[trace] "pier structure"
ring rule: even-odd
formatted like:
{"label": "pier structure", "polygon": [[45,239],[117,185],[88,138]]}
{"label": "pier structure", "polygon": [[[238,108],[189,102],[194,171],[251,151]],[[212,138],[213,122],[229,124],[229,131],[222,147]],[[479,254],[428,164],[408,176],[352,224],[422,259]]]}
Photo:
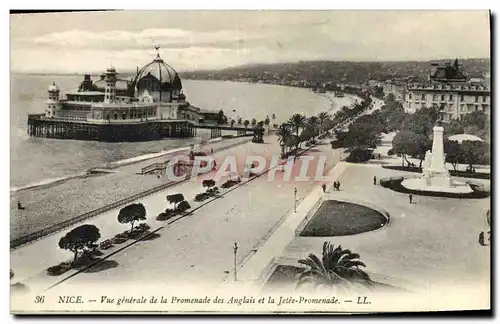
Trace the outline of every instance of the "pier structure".
{"label": "pier structure", "polygon": [[159,120],[138,122],[114,123],[98,123],[81,119],[67,119],[45,118],[39,115],[28,115],[28,135],[35,137],[62,139],[87,140],[111,142],[126,142],[139,141],[158,140],[164,138],[173,138],[194,137],[196,134],[196,129],[193,124],[183,120]]}
{"label": "pier structure", "polygon": [[126,142],[156,140],[167,138],[176,138],[195,137],[197,128],[211,129],[211,138],[222,137],[224,130],[232,130],[239,136],[250,135],[253,130],[247,129],[221,126],[225,121],[223,112],[211,111],[191,106],[182,91],[182,85],[180,77],[172,67],[163,61],[158,52],[156,58],[137,71],[135,78],[128,79],[120,78],[116,68],[112,66],[105,71],[95,83],[87,73],[76,91],[67,93],[63,96],[54,81],[48,88],[48,97],[45,103],[45,114],[29,114],[27,131],[30,136],[46,138],[102,141],[111,142]]}
{"label": "pier structure", "polygon": [[117,121],[108,121],[100,122],[83,118],[63,119],[45,117],[45,114],[30,114],[28,117],[28,134],[33,137],[98,141],[109,142],[126,142],[159,140],[165,138],[175,138],[194,137],[197,133],[197,129],[211,129],[211,138],[218,138],[222,136],[222,132],[228,133],[232,133],[237,136],[249,136],[253,135],[253,129],[220,125],[212,125],[194,124],[185,120],[171,120],[159,119],[148,121],[139,121],[132,122],[129,120],[125,122]]}

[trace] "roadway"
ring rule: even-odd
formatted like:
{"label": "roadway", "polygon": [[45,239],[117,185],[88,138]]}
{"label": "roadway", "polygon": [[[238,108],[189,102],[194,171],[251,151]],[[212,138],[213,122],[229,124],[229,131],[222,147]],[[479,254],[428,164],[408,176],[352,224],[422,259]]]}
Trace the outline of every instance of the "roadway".
{"label": "roadway", "polygon": [[[109,259],[116,262],[116,266],[102,271],[81,273],[53,289],[61,293],[73,290],[82,285],[87,288],[105,285],[111,283],[121,285],[127,283],[156,284],[160,283],[166,285],[218,283],[226,279],[233,266],[233,243],[238,243],[237,263],[240,263],[253,253],[255,248],[266,239],[272,231],[294,207],[294,188],[297,187],[297,200],[303,199],[312,188],[320,185],[320,182],[310,181],[297,182],[279,180],[269,181],[267,176],[263,175],[234,190],[222,198],[211,203],[198,210],[191,216],[186,217],[158,231],[159,236],[155,239],[138,242]],[[307,155],[316,158],[325,154],[328,158],[325,169],[325,174],[340,160],[339,150],[333,151],[327,143],[311,150]],[[160,210],[164,205],[164,194],[145,203],[148,210]],[[270,155],[279,153],[280,147],[274,143],[252,147]],[[200,184],[192,183],[191,188],[193,194],[202,190]],[[313,177],[317,167],[313,165],[306,174]],[[297,175],[301,167],[299,161],[294,168],[293,174]]]}

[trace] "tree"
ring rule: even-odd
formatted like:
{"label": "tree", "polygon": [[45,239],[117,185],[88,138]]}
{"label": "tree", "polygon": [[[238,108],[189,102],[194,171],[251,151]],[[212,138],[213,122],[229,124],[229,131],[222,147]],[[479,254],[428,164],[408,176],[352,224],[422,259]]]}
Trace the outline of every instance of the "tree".
{"label": "tree", "polygon": [[118,222],[124,224],[130,223],[131,225],[131,231],[132,233],[134,227],[134,223],[137,221],[145,220],[146,218],[146,210],[143,204],[141,203],[135,203],[124,207],[120,211],[118,215]]}
{"label": "tree", "polygon": [[166,199],[167,199],[168,202],[174,205],[174,209],[176,209],[178,203],[179,203],[185,200],[183,194],[179,193],[180,194],[167,195]]}
{"label": "tree", "polygon": [[446,154],[446,162],[451,163],[455,171],[457,170],[457,166],[459,162],[463,160],[463,152],[460,144],[456,141],[445,141],[444,144],[444,150]]}
{"label": "tree", "polygon": [[467,114],[463,116],[462,123],[464,127],[471,126],[475,126],[479,129],[485,129],[485,128],[487,124],[487,117],[485,113],[482,111],[478,110]]}
{"label": "tree", "polygon": [[101,237],[99,229],[94,225],[85,224],[87,225],[82,225],[72,230],[60,239],[58,244],[60,248],[66,250],[70,251],[74,253],[74,257],[72,263],[73,265],[76,261],[79,253],[91,248]]}
{"label": "tree", "polygon": [[[407,118],[408,114],[404,112],[403,106],[400,102],[388,100],[386,99],[385,103],[378,112],[380,113],[380,121],[382,124],[384,129],[388,132],[396,131],[402,129],[403,121]],[[389,100],[392,94],[389,94],[388,96]]]}
{"label": "tree", "polygon": [[242,123],[242,118],[240,117],[238,117],[238,122],[237,120],[238,125],[241,125]]}
{"label": "tree", "polygon": [[422,135],[429,138],[433,131],[433,128],[438,118],[438,107],[432,108],[422,108],[418,110],[413,114],[408,114],[403,123],[402,129],[408,130],[420,135]]}
{"label": "tree", "polygon": [[361,149],[361,150],[372,149],[376,147],[380,141],[380,136],[381,130],[380,126],[376,123],[371,122],[371,117],[367,115],[360,118],[350,125],[347,132],[337,132],[337,142],[336,146],[346,148],[347,151],[350,152]]}
{"label": "tree", "polygon": [[254,127],[255,127],[257,123],[257,120],[254,118],[253,117],[251,123],[253,128]]}
{"label": "tree", "polygon": [[462,134],[466,131],[465,130],[461,122],[457,120],[453,120],[446,124],[446,127],[444,127],[445,135],[446,136],[450,136],[458,134]]}
{"label": "tree", "polygon": [[463,141],[461,145],[462,146],[463,158],[464,162],[469,165],[469,170],[472,170],[473,164],[477,164],[486,163],[487,157],[486,159],[488,147],[484,142],[478,141]]}
{"label": "tree", "polygon": [[202,180],[202,185],[203,187],[207,187],[208,188],[207,191],[211,189],[210,188],[214,187],[216,183],[215,182],[213,179]]}
{"label": "tree", "polygon": [[394,153],[398,153],[402,155],[402,157],[409,165],[410,163],[407,158],[407,156],[415,157],[420,159],[420,169],[426,153],[430,149],[431,145],[430,140],[426,137],[420,134],[415,133],[411,131],[399,131],[393,139],[392,144],[392,149]]}
{"label": "tree", "polygon": [[234,127],[235,121],[233,118],[231,121],[231,127]]}
{"label": "tree", "polygon": [[308,117],[305,123],[305,127],[311,139],[314,141],[316,135],[318,135],[320,130],[320,124],[319,126],[320,121],[318,117],[314,116]]}
{"label": "tree", "polygon": [[297,149],[300,142],[299,134],[301,129],[304,127],[306,121],[306,117],[298,113],[293,115],[288,119],[287,123],[294,129],[297,140],[296,147]]}
{"label": "tree", "polygon": [[246,129],[250,123],[248,120],[245,120],[243,124],[244,124],[244,125]]}
{"label": "tree", "polygon": [[317,117],[318,117],[319,121],[320,131],[321,132],[325,131],[324,125],[325,127],[325,122],[330,118],[330,114],[326,112],[322,112],[320,113],[319,113]]}
{"label": "tree", "polygon": [[347,249],[343,249],[340,245],[336,248],[329,242],[325,241],[323,245],[322,259],[313,254],[309,254],[308,258],[299,260],[299,264],[304,264],[307,268],[301,273],[298,279],[297,287],[307,284],[312,284],[316,286],[324,286],[332,288],[337,287],[341,287],[347,290],[352,286],[357,284],[365,286],[372,286],[372,282],[368,274],[359,267],[365,267],[365,264],[359,260],[359,254],[353,253]]}
{"label": "tree", "polygon": [[291,127],[287,124],[283,124],[278,127],[276,134],[279,138],[279,142],[281,147],[282,147],[282,156],[285,156],[286,152],[287,144],[290,143],[291,138],[292,134]]}

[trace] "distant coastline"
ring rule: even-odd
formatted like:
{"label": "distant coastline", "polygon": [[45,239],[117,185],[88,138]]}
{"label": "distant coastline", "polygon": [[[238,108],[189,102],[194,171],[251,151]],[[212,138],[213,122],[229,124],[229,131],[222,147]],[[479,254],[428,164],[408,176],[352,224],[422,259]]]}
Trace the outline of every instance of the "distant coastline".
{"label": "distant coastline", "polygon": [[[232,70],[250,70],[263,67],[268,68],[274,68],[299,64],[311,64],[338,63],[358,65],[359,64],[423,64],[427,65],[431,62],[439,62],[443,63],[455,59],[455,57],[450,57],[448,58],[440,58],[425,60],[375,60],[371,61],[353,60],[325,60],[303,61],[272,63],[259,63],[233,66],[217,69],[212,69],[184,71],[180,70],[178,71],[181,76],[187,74],[217,73],[221,73]],[[15,71],[11,71],[11,74],[22,75],[47,76],[53,75],[70,76],[83,76],[84,74],[99,75],[103,71],[99,71],[78,72],[68,73],[70,72],[37,72]],[[472,62],[491,61],[491,58],[486,57],[459,58],[460,60],[466,62]],[[136,71],[130,70],[131,71],[123,70],[122,75],[135,75]],[[209,80],[219,80],[217,79],[206,79]],[[195,81],[199,79],[191,79]]]}

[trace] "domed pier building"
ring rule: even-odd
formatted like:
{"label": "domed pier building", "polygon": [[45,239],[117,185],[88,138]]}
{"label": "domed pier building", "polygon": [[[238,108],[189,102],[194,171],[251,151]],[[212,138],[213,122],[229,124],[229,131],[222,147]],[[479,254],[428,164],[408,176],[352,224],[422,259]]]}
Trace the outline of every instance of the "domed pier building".
{"label": "domed pier building", "polygon": [[45,114],[30,114],[28,120],[28,133],[33,136],[41,137],[106,141],[134,141],[155,140],[167,137],[186,137],[195,135],[195,125],[208,122],[217,112],[207,111],[190,105],[182,91],[182,83],[178,74],[171,66],[164,62],[158,53],[155,59],[137,71],[136,76],[130,79],[122,78],[113,66],[108,68],[95,83],[89,74],[85,75],[83,80],[77,90],[65,94],[65,98],[61,98],[60,90],[55,83],[49,86],[45,110]]}

